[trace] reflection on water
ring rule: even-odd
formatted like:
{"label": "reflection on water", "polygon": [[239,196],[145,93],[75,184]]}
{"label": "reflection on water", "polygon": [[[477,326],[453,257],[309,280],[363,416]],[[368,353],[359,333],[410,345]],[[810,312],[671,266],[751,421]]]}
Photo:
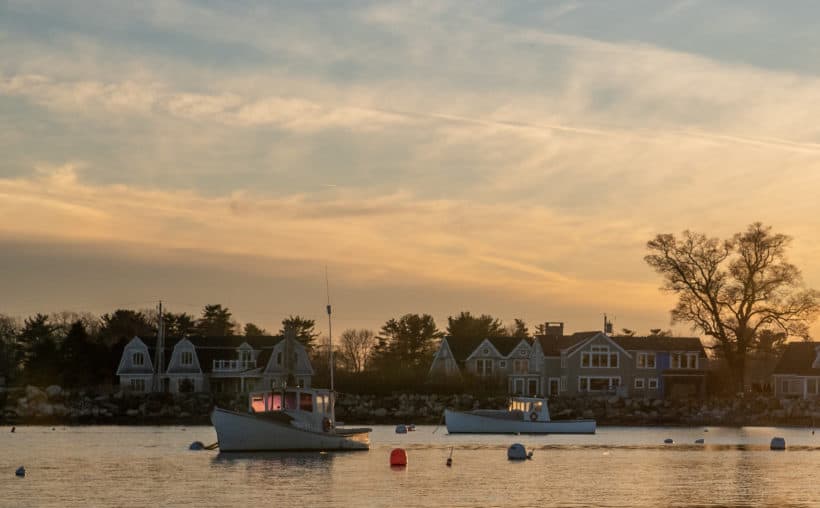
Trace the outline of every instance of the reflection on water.
{"label": "reflection on water", "polygon": [[[0,506],[227,506],[232,505],[323,506],[642,506],[696,505],[701,506],[820,506],[814,475],[820,465],[820,440],[807,429],[741,428],[600,428],[598,434],[583,436],[448,435],[431,427],[418,427],[416,432],[398,435],[388,426],[373,429],[370,452],[223,453],[187,450],[191,441],[214,442],[215,436],[211,427],[94,427],[58,428],[18,427],[14,435],[0,428]],[[506,448],[515,441],[534,451],[533,460],[515,463],[506,460]],[[407,468],[389,468],[390,449],[401,446],[409,452]],[[769,442],[774,435],[785,437],[788,448],[785,452],[769,451]],[[27,466],[27,478],[15,478],[12,472],[21,465]],[[453,467],[445,466],[452,447]],[[706,444],[693,444],[701,437]],[[668,437],[675,444],[663,444]]]}

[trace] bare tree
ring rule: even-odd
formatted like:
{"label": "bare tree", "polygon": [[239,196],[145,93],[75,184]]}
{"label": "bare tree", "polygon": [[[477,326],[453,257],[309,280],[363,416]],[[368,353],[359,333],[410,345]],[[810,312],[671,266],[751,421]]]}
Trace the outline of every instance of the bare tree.
{"label": "bare tree", "polygon": [[771,228],[755,222],[744,231],[725,241],[685,230],[679,239],[671,234],[660,234],[646,244],[650,253],[643,259],[665,279],[662,289],[678,295],[678,303],[671,312],[673,323],[687,322],[706,335],[714,338],[716,352],[725,359],[738,389],[743,388],[747,355],[755,348],[762,330],[778,330],[790,336],[808,337],[808,326],[820,309],[817,291],[803,288],[800,271],[786,260],[785,253],[791,239],[785,235],[772,233]]}
{"label": "bare tree", "polygon": [[373,331],[365,329],[348,329],[343,332],[340,337],[340,350],[342,358],[347,368],[353,372],[362,372],[366,367],[376,341],[376,337]]}

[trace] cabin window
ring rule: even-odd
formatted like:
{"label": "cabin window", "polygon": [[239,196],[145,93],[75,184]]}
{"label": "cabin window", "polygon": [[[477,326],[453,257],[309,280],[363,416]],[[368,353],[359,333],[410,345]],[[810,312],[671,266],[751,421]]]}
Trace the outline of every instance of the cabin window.
{"label": "cabin window", "polygon": [[261,396],[253,396],[251,400],[251,408],[253,412],[262,412],[266,410],[264,397],[260,395]]}
{"label": "cabin window", "polygon": [[637,367],[639,368],[654,369],[656,366],[656,353],[645,353],[638,353],[637,358]]}
{"label": "cabin window", "polygon": [[131,387],[132,391],[137,392],[145,392],[145,379],[139,378],[137,379],[131,379],[130,382]]}
{"label": "cabin window", "polygon": [[191,351],[182,351],[181,354],[181,365],[186,366],[191,366],[193,363],[193,352]]}
{"label": "cabin window", "polygon": [[293,410],[297,409],[297,396],[296,392],[285,392],[285,410]]}
{"label": "cabin window", "polygon": [[308,393],[300,393],[299,401],[300,403],[300,410],[308,412],[313,412],[313,401],[312,394]]}
{"label": "cabin window", "polygon": [[643,378],[635,378],[634,383],[634,388],[637,389],[644,389],[645,385],[645,379]]}
{"label": "cabin window", "polygon": [[132,356],[132,365],[137,366],[143,366],[145,362],[144,361],[144,354],[141,352],[135,352]]}
{"label": "cabin window", "polygon": [[656,378],[649,378],[648,381],[648,389],[653,390],[657,390],[658,388],[658,379]]}
{"label": "cabin window", "polygon": [[278,411],[282,410],[282,397],[280,393],[272,393],[268,395],[267,400],[266,406],[268,410],[273,411]]}

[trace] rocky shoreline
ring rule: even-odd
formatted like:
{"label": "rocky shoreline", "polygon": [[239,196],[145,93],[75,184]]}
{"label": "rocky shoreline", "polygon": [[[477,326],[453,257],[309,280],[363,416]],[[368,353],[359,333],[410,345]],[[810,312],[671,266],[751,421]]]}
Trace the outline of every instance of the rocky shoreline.
{"label": "rocky shoreline", "polygon": [[[38,424],[47,425],[181,425],[209,424],[209,414],[214,405],[241,411],[247,409],[247,396],[234,394],[136,394],[124,392],[101,393],[85,390],[67,391],[58,386],[50,386],[44,389],[29,386],[24,389],[9,390],[0,394],[2,406],[0,425]],[[781,399],[759,395],[750,395],[742,398],[697,400],[672,400],[602,397],[555,398],[550,401],[550,411],[554,419],[595,418],[599,425],[649,426],[656,425],[688,426],[697,425],[724,426],[772,426],[776,425],[811,426],[820,421],[820,400]],[[341,394],[337,397],[336,414],[338,420],[351,424],[394,424],[398,423],[439,424],[445,407],[459,410],[503,408],[507,399],[503,396],[476,397],[469,394],[446,395],[438,394],[395,394],[388,396]]]}

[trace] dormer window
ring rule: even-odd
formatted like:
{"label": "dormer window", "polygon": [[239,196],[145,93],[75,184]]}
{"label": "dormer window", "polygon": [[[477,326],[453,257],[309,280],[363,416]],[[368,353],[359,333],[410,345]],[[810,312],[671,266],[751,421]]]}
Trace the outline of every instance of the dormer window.
{"label": "dormer window", "polygon": [[142,352],[135,352],[132,356],[132,365],[137,366],[143,366],[145,362],[144,355]]}
{"label": "dormer window", "polygon": [[193,365],[193,352],[191,351],[182,351],[180,357],[180,362],[182,366],[189,366]]}
{"label": "dormer window", "polygon": [[486,356],[489,355],[489,350],[488,348],[484,348],[482,351],[482,354]]}
{"label": "dormer window", "polygon": [[240,350],[240,361],[244,363],[249,363],[251,360],[251,351],[246,349],[242,350]]}

